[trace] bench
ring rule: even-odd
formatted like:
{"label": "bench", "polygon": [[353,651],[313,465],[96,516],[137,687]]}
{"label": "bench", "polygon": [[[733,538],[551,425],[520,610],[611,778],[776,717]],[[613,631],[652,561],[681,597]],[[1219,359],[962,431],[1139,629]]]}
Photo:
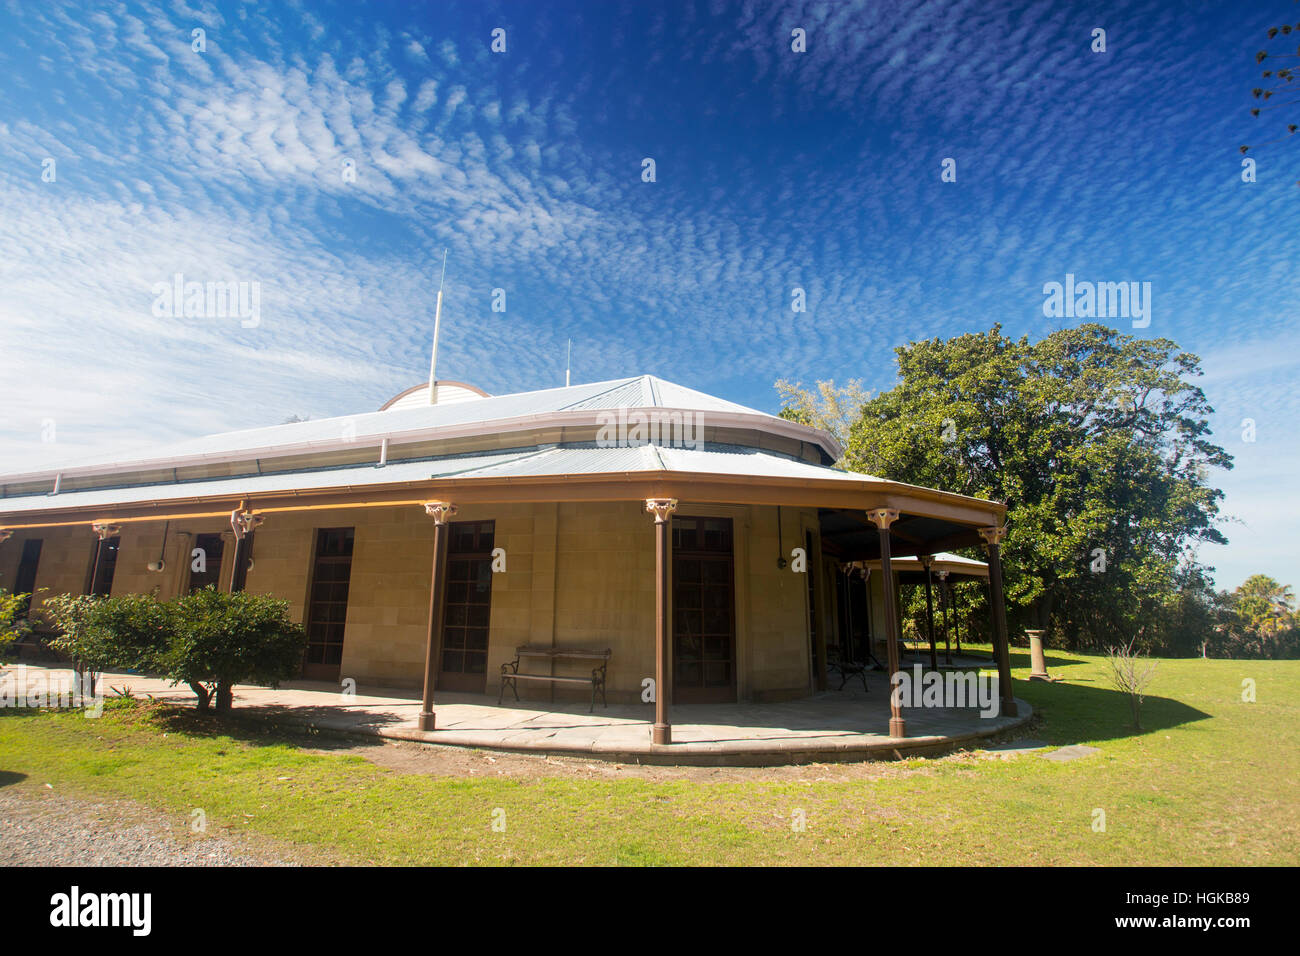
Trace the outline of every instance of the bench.
{"label": "bench", "polygon": [[857,677],[861,679],[865,691],[869,693],[865,672],[869,668],[867,663],[843,659],[838,648],[833,646],[827,646],[828,668],[832,673],[838,673],[842,679],[838,690],[842,690],[850,677]]}
{"label": "bench", "polygon": [[[606,668],[611,655],[611,649],[560,648],[527,645],[517,647],[514,661],[501,664],[501,685],[499,690],[498,705],[502,703],[504,692],[508,684],[519,702],[518,680],[548,682],[554,684],[589,684],[591,688],[591,705],[589,712],[594,711],[596,692],[600,691],[602,705],[607,707],[605,692]],[[598,665],[592,668],[590,677],[556,676],[548,674],[520,673],[519,668],[523,659],[543,659],[553,663],[557,661],[600,661]]]}

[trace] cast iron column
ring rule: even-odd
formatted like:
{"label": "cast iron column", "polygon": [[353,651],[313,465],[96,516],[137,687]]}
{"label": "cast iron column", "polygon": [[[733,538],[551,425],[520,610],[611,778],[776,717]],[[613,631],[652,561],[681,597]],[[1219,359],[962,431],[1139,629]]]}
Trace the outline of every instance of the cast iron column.
{"label": "cast iron column", "polygon": [[671,745],[671,726],[669,720],[669,700],[671,692],[671,673],[670,650],[671,643],[669,601],[670,593],[671,545],[671,516],[677,505],[677,499],[646,499],[646,510],[655,517],[656,582],[656,652],[655,675],[655,719],[652,730],[652,744]]}
{"label": "cast iron column", "polygon": [[940,581],[939,591],[941,615],[943,624],[943,630],[945,641],[945,664],[952,665],[951,652],[949,616],[951,597],[947,580],[949,572],[941,569],[938,573]]}
{"label": "cast iron column", "polygon": [[882,578],[882,591],[884,603],[887,655],[891,691],[889,731],[890,737],[906,737],[905,721],[902,715],[900,698],[896,687],[899,675],[898,625],[895,582],[892,570],[889,528],[898,518],[900,512],[890,509],[876,509],[868,512],[869,519],[878,527]]}
{"label": "cast iron column", "polygon": [[1009,663],[1009,646],[1007,633],[1000,556],[1000,542],[1005,535],[1005,527],[998,526],[980,529],[979,533],[986,543],[989,557],[989,582],[994,632],[994,655],[998,668],[1001,703],[1002,716],[1017,716],[1018,710],[1014,698]]}
{"label": "cast iron column", "polygon": [[444,612],[446,565],[446,528],[448,519],[458,511],[457,506],[447,502],[429,502],[425,504],[426,513],[434,519],[434,553],[431,575],[426,660],[421,711],[418,726],[421,731],[432,731],[436,729],[435,715],[433,708],[433,694]]}
{"label": "cast iron column", "polygon": [[938,670],[936,640],[931,581],[931,556],[923,555],[920,559],[925,575],[925,588],[927,608],[928,627],[930,651],[930,659],[932,670]]}

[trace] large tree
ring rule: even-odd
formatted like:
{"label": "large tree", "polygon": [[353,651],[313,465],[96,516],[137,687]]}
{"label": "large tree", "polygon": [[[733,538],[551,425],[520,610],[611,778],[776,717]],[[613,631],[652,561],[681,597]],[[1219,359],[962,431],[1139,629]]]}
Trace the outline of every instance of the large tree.
{"label": "large tree", "polygon": [[1140,340],[1094,323],[1054,332],[1038,342],[1009,339],[997,325],[987,332],[911,343],[897,350],[900,384],[863,404],[861,418],[851,427],[845,465],[857,471],[1008,503],[1008,534],[1004,547],[1008,599],[1013,618],[1022,626],[1052,627],[1073,643],[1102,644],[1137,638],[1140,644],[1163,643],[1150,629],[1176,601],[1181,586],[1200,586],[1192,549],[1200,542],[1226,543],[1216,526],[1221,492],[1210,483],[1213,468],[1231,468],[1231,457],[1211,440],[1208,418],[1213,411],[1192,379],[1200,374],[1199,360],[1165,339]]}

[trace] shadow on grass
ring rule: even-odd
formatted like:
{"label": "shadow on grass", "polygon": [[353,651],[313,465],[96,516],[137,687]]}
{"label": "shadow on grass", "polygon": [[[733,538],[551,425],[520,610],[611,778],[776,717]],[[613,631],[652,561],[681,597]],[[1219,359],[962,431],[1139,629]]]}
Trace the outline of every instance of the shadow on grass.
{"label": "shadow on grass", "polygon": [[18,783],[28,778],[26,774],[13,771],[0,770],[0,787],[9,786]]}
{"label": "shadow on grass", "polygon": [[[384,746],[385,739],[329,725],[330,719],[338,716],[337,708],[304,706],[237,706],[225,715],[210,711],[201,714],[195,706],[185,706],[171,702],[145,703],[137,701],[136,705],[151,725],[164,731],[196,738],[224,737],[255,746],[273,746],[308,747],[324,750],[344,750],[364,746]],[[367,715],[373,717],[365,726],[381,726],[388,723],[400,723],[401,717],[385,715]]]}
{"label": "shadow on grass", "polygon": [[1213,716],[1175,699],[1149,695],[1145,696],[1141,711],[1142,730],[1134,728],[1128,695],[1112,689],[1099,687],[1090,681],[1085,685],[1067,680],[1049,682],[1017,680],[1015,695],[1030,702],[1035,710],[1035,733],[1052,743],[1062,745],[1137,737],[1206,719]]}

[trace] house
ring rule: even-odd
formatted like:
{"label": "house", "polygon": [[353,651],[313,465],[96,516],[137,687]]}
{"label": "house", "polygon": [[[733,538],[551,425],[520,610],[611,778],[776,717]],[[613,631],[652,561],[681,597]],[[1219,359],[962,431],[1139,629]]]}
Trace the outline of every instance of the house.
{"label": "house", "polygon": [[[671,743],[671,706],[683,703],[779,701],[808,695],[825,685],[828,649],[841,644],[834,579],[839,569],[878,562],[865,582],[874,592],[891,673],[898,671],[897,626],[891,560],[985,544],[1004,714],[1014,714],[1001,590],[1002,504],[835,469],[842,450],[828,433],[648,376],[496,396],[455,381],[416,385],[371,413],[233,432],[47,470],[0,476],[0,584],[12,590],[108,594],[147,592],[165,598],[203,586],[260,591],[285,599],[309,634],[303,676],[321,680],[424,688],[421,727],[435,728],[438,691],[495,692],[518,646],[610,649],[606,686],[611,700],[655,700],[654,743]],[[890,736],[906,736],[905,715],[891,705]]]}

